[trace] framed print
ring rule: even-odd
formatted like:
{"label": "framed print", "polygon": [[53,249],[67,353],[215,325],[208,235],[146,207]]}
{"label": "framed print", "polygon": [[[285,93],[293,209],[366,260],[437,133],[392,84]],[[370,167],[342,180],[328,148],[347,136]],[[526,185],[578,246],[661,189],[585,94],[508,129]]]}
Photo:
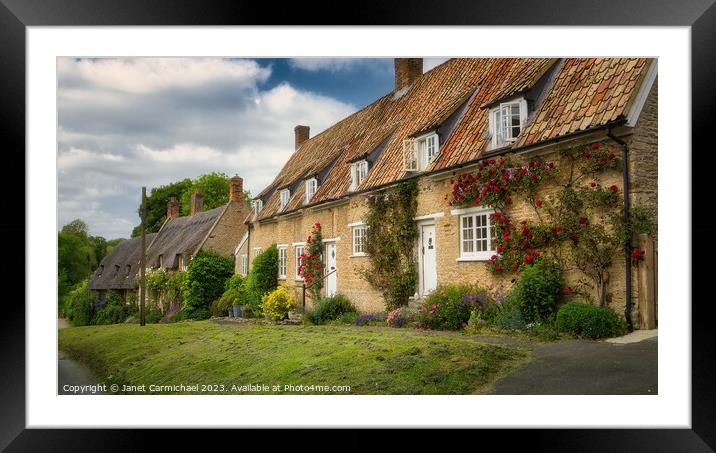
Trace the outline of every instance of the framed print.
{"label": "framed print", "polygon": [[[692,167],[691,148],[703,141],[715,96],[711,81],[716,10],[709,2],[670,5],[514,4],[507,24],[498,5],[436,7],[428,2],[384,6],[372,25],[362,11],[340,26],[317,25],[317,17],[294,5],[271,17],[264,5],[242,3],[202,9],[198,3],[179,9],[158,1],[152,8],[70,0],[56,3],[4,1],[2,16],[4,130],[14,168],[25,168],[25,216],[6,215],[6,234],[25,235],[25,305],[6,303],[3,447],[16,451],[119,442],[122,450],[153,434],[148,428],[484,428],[479,435],[499,440],[505,433],[493,428],[520,429],[514,445],[565,450],[709,450],[715,443],[708,304],[692,304],[692,282],[708,282],[708,256],[711,221],[697,206],[709,206],[708,163]],[[20,273],[16,254],[2,263],[4,271]],[[276,17],[273,26],[248,18]],[[286,17],[311,26],[286,25]]]}

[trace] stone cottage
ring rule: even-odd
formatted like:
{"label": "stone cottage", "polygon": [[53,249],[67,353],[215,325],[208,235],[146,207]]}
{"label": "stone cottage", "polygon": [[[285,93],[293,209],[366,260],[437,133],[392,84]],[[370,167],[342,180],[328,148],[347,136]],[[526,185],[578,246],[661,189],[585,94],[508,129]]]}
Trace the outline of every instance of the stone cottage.
{"label": "stone cottage", "polygon": [[243,179],[237,175],[230,179],[229,190],[229,202],[225,205],[203,212],[203,196],[200,191],[193,193],[191,197],[190,214],[186,216],[179,216],[179,205],[176,197],[170,197],[167,208],[167,219],[147,247],[147,268],[162,268],[172,271],[185,271],[193,257],[201,250],[210,251],[228,257],[232,257],[237,243],[247,230],[244,220],[251,211],[251,207],[243,192]]}
{"label": "stone cottage", "polygon": [[[141,245],[141,237],[135,237],[118,243],[102,260],[98,267],[89,279],[89,289],[98,292],[98,299],[101,301],[105,300],[108,291],[117,291],[126,303],[129,294],[137,291],[138,285],[137,275],[140,269]],[[146,234],[147,244],[154,239],[156,233]]]}
{"label": "stone cottage", "polygon": [[[251,207],[243,192],[243,181],[241,177],[235,176],[230,179],[229,190],[229,202],[225,205],[203,212],[203,195],[199,192],[194,193],[191,198],[190,215],[181,217],[177,197],[171,197],[167,205],[167,218],[158,233],[146,234],[146,268],[163,268],[169,271],[185,271],[191,259],[201,250],[211,251],[227,257],[233,257],[236,244],[245,233],[247,227],[244,221],[251,211]],[[98,298],[103,301],[108,290],[120,291],[124,301],[131,292],[138,292],[141,251],[141,237],[136,237],[121,242],[104,258],[89,280],[89,289],[98,291]]]}
{"label": "stone cottage", "polygon": [[[384,310],[382,297],[359,273],[369,260],[365,251],[367,195],[407,180],[416,180],[419,188],[415,221],[420,234],[414,250],[418,257],[419,282],[415,290],[418,299],[442,283],[477,282],[484,284],[506,282],[486,269],[489,259],[496,253],[490,237],[491,210],[484,206],[452,208],[448,203],[456,174],[475,170],[481,163],[498,156],[559,158],[560,151],[595,142],[617,154],[627,152],[628,198],[632,204],[657,209],[657,60],[642,58],[565,58],[559,59],[511,58],[452,59],[423,74],[422,58],[395,59],[395,90],[311,138],[307,125],[295,127],[295,151],[271,184],[254,198],[254,210],[246,220],[248,229],[236,246],[236,271],[246,275],[255,256],[275,242],[280,250],[279,282],[299,289],[298,260],[314,222],[320,222],[323,228],[324,260],[327,272],[334,271],[326,278],[324,292],[346,294],[362,312]],[[620,312],[633,311],[638,326],[637,306],[626,311],[627,299],[636,300],[639,284],[634,277],[630,291],[626,291],[626,259],[620,255],[610,272],[608,304]],[[605,176],[604,184],[622,184],[624,174],[617,171]],[[532,216],[524,205],[514,205],[516,215]]]}

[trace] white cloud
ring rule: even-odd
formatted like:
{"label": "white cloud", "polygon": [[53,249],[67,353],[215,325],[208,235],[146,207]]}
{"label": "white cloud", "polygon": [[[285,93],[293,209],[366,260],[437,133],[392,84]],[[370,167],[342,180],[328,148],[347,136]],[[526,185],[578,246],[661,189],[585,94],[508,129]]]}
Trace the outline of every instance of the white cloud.
{"label": "white cloud", "polygon": [[153,187],[215,171],[241,175],[248,190],[257,193],[271,182],[293,151],[293,127],[298,124],[309,124],[312,136],[354,111],[355,107],[332,98],[301,90],[287,83],[282,83],[272,88],[261,89],[271,70],[252,61],[233,61],[218,59],[151,59],[105,60],[89,63],[85,60],[62,59],[58,64],[59,73],[58,184],[59,191],[58,228],[77,217],[88,222],[91,233],[109,238],[127,237],[138,222],[137,210],[142,186]]}
{"label": "white cloud", "polygon": [[86,59],[58,58],[58,74],[62,77],[75,77],[108,90],[129,93],[147,93],[171,87],[186,87],[223,79],[227,79],[252,85],[259,81],[266,81],[270,75],[270,69],[261,67],[256,61],[239,59],[201,58],[149,58],[127,59]]}

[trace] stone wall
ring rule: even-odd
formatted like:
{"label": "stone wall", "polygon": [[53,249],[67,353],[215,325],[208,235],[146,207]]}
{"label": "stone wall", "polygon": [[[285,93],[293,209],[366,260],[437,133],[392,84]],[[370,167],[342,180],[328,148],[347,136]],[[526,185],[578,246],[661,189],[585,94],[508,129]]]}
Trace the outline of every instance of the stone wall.
{"label": "stone wall", "polygon": [[[294,287],[300,304],[300,280],[296,280],[295,243],[304,242],[315,222],[319,221],[323,228],[324,239],[336,239],[338,292],[347,295],[363,313],[384,310],[383,297],[360,276],[360,268],[367,266],[369,257],[352,257],[352,229],[349,224],[361,221],[367,208],[365,196],[358,194],[340,203],[320,209],[309,209],[291,218],[253,225],[249,242],[241,253],[248,253],[253,259],[253,248],[260,247],[264,250],[273,243],[287,244],[287,278],[280,283]],[[437,269],[438,283],[478,283],[484,285],[511,285],[512,275],[497,276],[488,270],[484,261],[460,261],[459,214],[450,207],[446,198],[452,191],[451,174],[420,177],[417,214],[418,224],[434,223],[436,227]],[[655,85],[644,108],[641,119],[633,131],[621,130],[622,136],[631,145],[632,203],[656,207],[657,197],[656,162],[656,114],[657,94]],[[624,254],[617,253],[609,275],[607,304],[619,313],[624,313],[626,293],[625,289]],[[594,141],[594,137],[581,140],[555,144],[529,154],[539,155],[563,169],[554,185],[547,187],[541,195],[543,198],[554,192],[566,177],[566,162],[561,162],[560,151]],[[522,200],[517,200],[510,212],[516,221],[538,217],[532,207]],[[621,171],[615,170],[599,175],[600,183],[606,187],[615,184],[622,190]],[[585,276],[576,268],[566,272],[567,284],[574,284]],[[620,156],[620,149],[617,144],[601,135],[600,144]],[[638,298],[638,283],[634,271],[633,302]],[[638,325],[638,308],[634,302],[633,318]],[[596,290],[592,294],[596,301]]]}

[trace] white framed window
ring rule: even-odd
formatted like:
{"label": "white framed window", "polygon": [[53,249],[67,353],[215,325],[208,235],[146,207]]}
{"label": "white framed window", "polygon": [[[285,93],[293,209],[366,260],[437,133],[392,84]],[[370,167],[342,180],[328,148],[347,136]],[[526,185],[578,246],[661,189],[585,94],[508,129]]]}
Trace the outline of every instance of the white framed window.
{"label": "white framed window", "polygon": [[158,267],[162,268],[164,263],[163,260],[163,255],[159,255],[158,259],[159,265]]}
{"label": "white framed window", "polygon": [[491,110],[489,118],[489,127],[492,138],[491,144],[493,148],[507,145],[515,141],[521,132],[527,118],[527,104],[526,99],[523,98],[503,103]]}
{"label": "white framed window", "polygon": [[352,227],[353,247],[353,256],[363,256],[367,255],[366,241],[367,239],[367,226],[365,224]]}
{"label": "white framed window", "polygon": [[177,265],[178,269],[182,271],[186,271],[187,269],[187,265],[182,254],[177,254],[176,258],[177,260]]}
{"label": "white framed window", "polygon": [[437,133],[431,131],[431,133],[415,138],[404,140],[403,144],[404,160],[404,170],[409,171],[424,171],[437,157],[439,153],[439,137]]}
{"label": "white framed window", "polygon": [[312,178],[307,180],[306,179],[305,191],[306,195],[305,199],[305,203],[308,204],[316,193],[318,185],[317,180],[316,178]]}
{"label": "white framed window", "polygon": [[249,275],[248,274],[248,256],[247,254],[243,254],[242,256],[241,254],[241,272],[243,276]]}
{"label": "white framed window", "polygon": [[279,279],[286,279],[287,269],[287,246],[282,246],[278,248],[279,262]]}
{"label": "white framed window", "polygon": [[491,219],[492,210],[483,210],[467,213],[459,216],[460,234],[460,259],[471,260],[489,260],[495,253],[494,239],[495,229],[492,224]]}
{"label": "white framed window", "polygon": [[254,250],[254,258],[258,256],[262,251],[262,248],[260,247],[255,247]]}
{"label": "white framed window", "polygon": [[290,198],[290,190],[288,189],[284,189],[280,191],[280,205],[279,209],[283,209],[288,203]]}
{"label": "white framed window", "polygon": [[367,160],[361,160],[351,164],[351,171],[352,181],[350,190],[352,191],[356,189],[366,177],[368,172],[368,164]]}
{"label": "white framed window", "polygon": [[302,276],[299,273],[299,268],[301,264],[301,260],[300,258],[301,256],[304,252],[304,246],[302,245],[297,245],[299,246],[295,246],[295,264],[296,280],[303,280]]}
{"label": "white framed window", "polygon": [[255,199],[255,210],[256,214],[260,213],[263,207],[263,202],[261,199],[257,199],[256,201]]}

